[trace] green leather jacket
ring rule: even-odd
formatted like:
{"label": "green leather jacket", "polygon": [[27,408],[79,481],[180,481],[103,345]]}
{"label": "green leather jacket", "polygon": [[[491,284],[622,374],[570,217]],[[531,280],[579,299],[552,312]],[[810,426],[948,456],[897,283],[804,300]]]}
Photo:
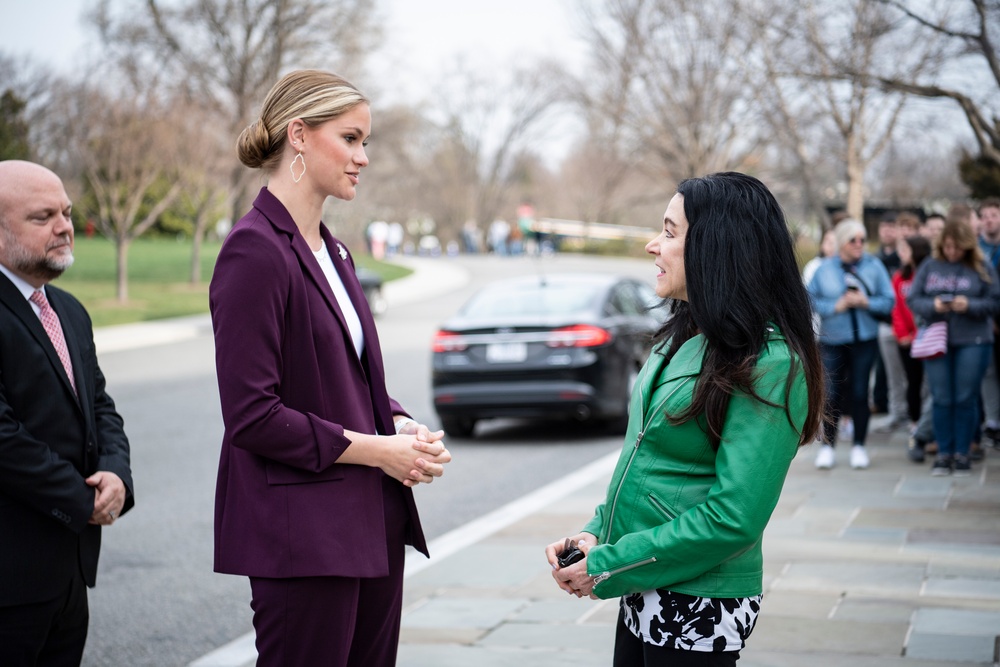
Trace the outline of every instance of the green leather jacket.
{"label": "green leather jacket", "polygon": [[[797,372],[790,395],[790,411],[795,425],[790,424],[784,408],[772,407],[742,392],[732,395],[718,451],[713,450],[697,419],[671,426],[664,413],[677,414],[690,404],[702,368],[704,337],[699,335],[685,342],[668,365],[657,349],[650,355],[634,387],[625,444],[603,503],[583,530],[599,537],[587,556],[587,572],[597,580],[593,593],[603,599],[658,588],[691,595],[718,598],[750,597],[762,593],[762,534],[776,504],[788,469],[798,447],[808,403],[804,372]],[[783,407],[791,355],[783,335],[769,328],[769,336],[758,358],[755,388],[760,396]]]}

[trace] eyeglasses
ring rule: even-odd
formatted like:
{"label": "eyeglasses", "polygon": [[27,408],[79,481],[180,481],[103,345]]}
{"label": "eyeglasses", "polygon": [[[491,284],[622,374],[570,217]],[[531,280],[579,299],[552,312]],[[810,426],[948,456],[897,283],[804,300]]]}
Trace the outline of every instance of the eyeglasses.
{"label": "eyeglasses", "polygon": [[862,244],[866,241],[866,237],[856,237],[849,240],[849,243],[858,244]]}

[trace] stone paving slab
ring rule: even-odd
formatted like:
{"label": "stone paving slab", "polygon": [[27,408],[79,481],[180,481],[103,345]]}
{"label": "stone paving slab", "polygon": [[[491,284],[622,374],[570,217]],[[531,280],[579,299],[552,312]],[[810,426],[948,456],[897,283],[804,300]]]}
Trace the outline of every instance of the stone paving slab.
{"label": "stone paving slab", "polygon": [[904,527],[911,530],[923,529],[928,530],[943,530],[998,533],[1000,529],[1000,513],[965,511],[959,512],[942,510],[938,511],[894,510],[881,508],[863,507],[852,524],[859,526]]}
{"label": "stone paving slab", "polygon": [[561,648],[557,650],[523,650],[500,647],[460,646],[426,646],[404,645],[400,647],[397,663],[400,667],[509,667],[513,665],[519,667],[608,667],[611,663],[610,651],[592,652],[575,651]]}
{"label": "stone paving slab", "polygon": [[[845,663],[851,667],[957,667],[953,660],[926,660],[900,656],[851,655],[848,661],[841,655],[832,655],[815,652],[783,652],[755,651],[751,645],[741,654],[738,667],[845,667]],[[962,662],[961,667],[994,667],[991,659],[989,662],[974,663]]]}
{"label": "stone paving slab", "polygon": [[565,594],[565,599],[532,601],[519,610],[511,619],[512,622],[525,623],[551,623],[566,624],[584,622],[593,615],[595,608],[599,603],[592,601],[585,601]]}
{"label": "stone paving slab", "polygon": [[913,632],[910,637],[906,649],[906,657],[927,660],[945,660],[954,665],[967,663],[982,664],[993,664],[995,645],[995,638],[974,636],[970,637],[953,635]]}
{"label": "stone paving slab", "polygon": [[937,608],[935,609],[921,609],[916,612],[913,619],[913,626],[914,632],[932,633],[939,633],[960,636],[983,636],[993,638],[1000,634],[1000,608],[995,611],[973,611],[962,609],[951,609]]}
{"label": "stone paving slab", "polygon": [[856,595],[875,595],[896,597],[917,595],[924,580],[926,571],[924,566],[916,565],[829,562],[793,563],[782,577],[774,583],[774,588],[789,590],[828,591],[844,592]]}
{"label": "stone paving slab", "polygon": [[831,593],[805,592],[775,589],[771,587],[763,598],[761,615],[773,615],[781,617],[806,618],[817,620],[828,619],[837,607],[842,598],[839,594]]}
{"label": "stone paving slab", "polygon": [[945,500],[952,495],[952,484],[950,478],[936,477],[920,477],[912,475],[905,475],[894,492],[897,497],[910,499],[917,498],[935,498]]}
{"label": "stone paving slab", "polygon": [[875,527],[853,526],[845,529],[842,535],[846,540],[877,542],[902,546],[907,541],[908,531],[904,528],[885,528]]}
{"label": "stone paving slab", "polygon": [[473,590],[479,586],[488,587],[516,585],[531,577],[535,571],[546,565],[542,549],[538,545],[530,546],[511,545],[481,542],[468,547],[429,567],[409,579],[415,583],[433,586],[467,587]]}
{"label": "stone paving slab", "polygon": [[453,628],[486,629],[494,628],[530,604],[530,600],[505,598],[484,598],[480,596],[466,597],[436,597],[415,609],[409,611],[402,622],[404,627],[417,628]]}
{"label": "stone paving slab", "polygon": [[853,596],[844,598],[836,608],[831,616],[838,620],[846,620],[862,622],[883,622],[909,624],[914,614],[915,604],[904,601],[878,599]]}
{"label": "stone paving slab", "polygon": [[604,654],[608,656],[606,664],[610,664],[610,659],[613,649],[615,629],[614,624],[600,625],[591,625],[523,624],[512,623],[501,626],[480,641],[481,645],[498,647],[558,650],[564,647],[571,647],[575,650]]}
{"label": "stone paving slab", "polygon": [[[1000,607],[1000,581],[990,581],[979,579],[955,578],[928,578],[922,592],[926,596],[931,596],[955,598],[975,598],[998,601]],[[1000,634],[1000,621],[996,624],[997,634]]]}
{"label": "stone paving slab", "polygon": [[884,622],[797,618],[762,613],[748,643],[754,650],[769,651],[809,652],[841,654],[841,664],[845,664],[856,655],[901,655],[908,629],[908,622]]}

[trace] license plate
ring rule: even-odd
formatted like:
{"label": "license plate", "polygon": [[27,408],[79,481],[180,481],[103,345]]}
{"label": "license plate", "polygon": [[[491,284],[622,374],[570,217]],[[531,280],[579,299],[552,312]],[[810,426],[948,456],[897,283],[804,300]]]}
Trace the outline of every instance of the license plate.
{"label": "license plate", "polygon": [[526,361],[527,355],[527,347],[526,343],[518,342],[511,342],[507,343],[496,343],[488,344],[486,348],[486,360],[491,363],[514,363]]}

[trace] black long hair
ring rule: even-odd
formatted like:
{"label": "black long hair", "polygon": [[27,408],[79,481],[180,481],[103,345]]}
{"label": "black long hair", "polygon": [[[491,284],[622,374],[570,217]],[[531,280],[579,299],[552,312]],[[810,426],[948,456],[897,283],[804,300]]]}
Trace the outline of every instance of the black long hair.
{"label": "black long hair", "polygon": [[918,235],[906,236],[904,240],[910,247],[912,257],[910,262],[900,268],[901,277],[905,280],[910,280],[924,260],[931,255],[932,251],[931,244],[925,237]]}
{"label": "black long hair", "polygon": [[669,418],[676,424],[704,415],[705,428],[713,447],[719,447],[728,404],[734,391],[741,390],[763,401],[754,389],[756,361],[767,337],[769,322],[778,326],[794,356],[786,384],[784,406],[789,422],[794,424],[789,406],[789,395],[800,364],[807,384],[808,410],[801,434],[800,445],[810,443],[821,424],[824,401],[823,371],[813,327],[810,301],[799,274],[791,238],[782,209],[766,186],[757,179],[737,172],[724,172],[682,181],[677,187],[688,223],[684,251],[685,276],[688,300],[671,303],[672,316],[656,334],[656,342],[670,340],[665,354],[670,360],[685,341],[701,332],[707,342],[702,371],[689,408]]}

